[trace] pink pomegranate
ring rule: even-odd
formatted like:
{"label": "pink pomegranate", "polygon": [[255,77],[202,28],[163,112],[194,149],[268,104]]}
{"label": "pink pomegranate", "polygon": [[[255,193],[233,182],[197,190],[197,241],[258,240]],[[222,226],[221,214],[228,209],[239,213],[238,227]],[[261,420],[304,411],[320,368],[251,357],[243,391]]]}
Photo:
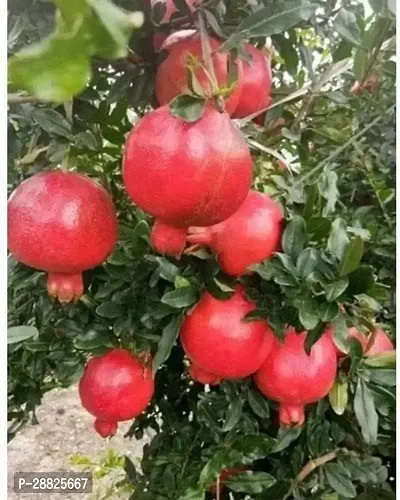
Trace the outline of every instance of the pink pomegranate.
{"label": "pink pomegranate", "polygon": [[269,106],[271,100],[270,95],[272,84],[272,75],[269,57],[261,50],[246,42],[244,49],[252,58],[251,62],[242,59],[242,73],[240,79],[240,97],[239,102],[232,115],[235,118],[244,118]]}
{"label": "pink pomegranate", "polygon": [[195,364],[191,363],[188,372],[191,378],[197,382],[201,383],[202,384],[215,385],[219,385],[221,381],[221,379],[212,374],[205,371],[195,365]]}
{"label": "pink pomegranate", "polygon": [[270,257],[278,250],[278,246],[281,236],[283,215],[280,206],[269,197],[251,189],[246,199],[239,209],[226,220],[216,225],[208,227],[190,227],[187,239],[189,243],[206,245],[216,252],[220,266],[229,275],[238,276],[242,275],[250,265],[261,262]]}
{"label": "pink pomegranate", "polygon": [[[362,347],[365,356],[371,356],[385,352],[390,352],[395,350],[392,341],[389,336],[386,332],[380,328],[376,328],[376,334],[375,339],[370,346],[370,341],[372,334],[372,332],[368,337],[362,333],[355,327],[348,328],[348,339],[354,338],[358,340]],[[338,357],[343,357],[347,355],[339,348],[333,340],[334,347],[336,351]],[[330,326],[329,331],[333,339],[333,330]]]}
{"label": "pink pomegranate", "polygon": [[252,174],[252,161],[248,146],[238,130],[225,113],[221,113],[211,106],[207,106],[201,119],[193,123],[186,122],[172,115],[167,105],[146,114],[132,130],[126,142],[123,163],[123,177],[126,190],[134,202],[142,209],[156,217],[157,221],[152,236],[152,242],[156,250],[166,254],[178,256],[184,249],[187,227],[193,225],[208,226],[224,220],[237,210],[246,197],[250,187]]}
{"label": "pink pomegranate", "polygon": [[337,366],[337,357],[329,333],[325,332],[313,346],[309,355],[305,352],[304,343],[308,332],[296,333],[294,329],[289,329],[286,333],[283,343],[274,337],[272,347],[264,363],[254,376],[255,383],[263,394],[269,398],[280,403],[279,416],[280,422],[285,425],[302,424],[305,419],[304,407],[308,404],[318,401],[328,394],[335,381]]}
{"label": "pink pomegranate", "polygon": [[269,351],[274,337],[272,331],[264,321],[245,321],[245,315],[256,308],[255,304],[246,299],[243,287],[239,284],[230,300],[218,300],[206,291],[200,301],[187,316],[181,328],[180,335],[181,342],[188,357],[199,368],[222,379],[235,379],[245,377],[253,373],[261,366]]}
{"label": "pink pomegranate", "polygon": [[48,273],[47,286],[49,295],[64,303],[79,299],[83,292],[82,271],[89,269],[101,264],[113,250],[117,239],[117,221],[116,212],[108,193],[98,184],[86,176],[73,172],[50,171],[39,173],[22,182],[11,195],[8,204],[8,248],[17,260],[29,266]]}
{"label": "pink pomegranate", "polygon": [[[178,95],[188,93],[188,65],[194,68],[195,76],[208,97],[211,97],[213,93],[209,80],[204,69],[201,41],[198,34],[194,34],[167,46],[168,55],[162,63],[158,67],[156,75],[156,93],[157,99],[160,105],[167,104]],[[228,66],[229,62],[228,53],[216,51],[221,46],[221,42],[217,39],[211,38],[210,43],[213,53],[212,60],[217,81],[220,88],[226,88],[228,85],[229,71]],[[230,115],[235,110],[239,102],[241,90],[240,85],[240,81],[242,70],[242,65],[239,60],[238,67],[238,80],[235,86],[228,95],[225,101],[225,106],[226,110]]]}
{"label": "pink pomegranate", "polygon": [[84,373],[79,383],[79,394],[83,407],[96,418],[94,425],[95,429],[103,438],[114,435],[117,429],[118,422],[128,420],[138,416],[148,405],[153,395],[154,389],[154,383],[151,369],[144,364],[140,359],[124,349],[113,349],[104,355],[91,358],[86,365]]}

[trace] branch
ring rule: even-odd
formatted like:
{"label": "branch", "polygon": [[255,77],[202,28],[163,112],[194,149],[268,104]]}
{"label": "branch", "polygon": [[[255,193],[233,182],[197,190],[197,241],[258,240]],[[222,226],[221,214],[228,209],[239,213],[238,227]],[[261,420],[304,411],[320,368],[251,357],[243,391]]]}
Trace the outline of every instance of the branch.
{"label": "branch", "polygon": [[37,97],[29,95],[16,93],[14,94],[8,94],[7,97],[7,103],[10,104],[15,104],[34,103],[41,102]]}
{"label": "branch", "polygon": [[307,476],[311,474],[314,470],[323,465],[333,460],[338,456],[340,450],[339,448],[315,459],[311,459],[307,463],[296,477],[293,482],[289,491],[282,500],[288,500],[292,494],[294,490],[299,484],[305,480]]}

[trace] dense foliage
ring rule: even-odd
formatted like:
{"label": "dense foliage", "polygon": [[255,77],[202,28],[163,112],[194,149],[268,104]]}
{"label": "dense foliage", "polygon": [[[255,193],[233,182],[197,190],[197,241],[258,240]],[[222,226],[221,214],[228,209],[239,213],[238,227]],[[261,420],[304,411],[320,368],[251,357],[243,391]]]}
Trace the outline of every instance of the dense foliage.
{"label": "dense foliage", "polygon": [[[198,500],[213,497],[210,488],[223,468],[245,465],[249,469],[229,478],[224,489],[217,487],[216,498],[290,499],[390,499],[394,496],[395,415],[394,356],[363,357],[359,343],[352,341],[349,354],[341,360],[336,383],[329,397],[309,407],[304,427],[278,428],[275,403],[261,396],[250,378],[206,389],[189,378],[183,351],[177,338],[184,313],[197,302],[205,289],[220,298],[231,296],[235,280],[223,274],[211,252],[195,249],[178,260],[157,255],[149,245],[150,218],[134,206],[122,187],[120,152],[133,123],[156,104],[154,96],[154,71],[164,55],[154,52],[153,34],[198,25],[197,15],[188,13],[183,0],[174,0],[178,10],[169,24],[159,24],[165,13],[159,4],[150,13],[150,2],[129,2],[56,0],[53,4],[37,0],[30,2],[14,1],[9,4],[9,76],[8,169],[10,193],[22,180],[43,169],[66,168],[87,174],[107,187],[118,210],[119,245],[104,265],[85,273],[85,294],[77,304],[59,305],[46,295],[44,275],[9,258],[8,414],[10,439],[35,412],[43,393],[55,387],[72,385],[80,379],[88,356],[119,346],[138,351],[152,351],[156,393],[148,410],[133,422],[128,435],[140,438],[149,426],[157,432],[150,445],[146,446],[140,472],[127,462],[127,481],[133,484],[132,500]],[[313,0],[300,2],[288,0],[209,0],[201,7],[209,32],[226,39],[224,46],[235,51],[245,39],[272,49],[273,103],[262,127],[249,120],[238,121],[252,151],[254,166],[254,188],[281,202],[286,218],[281,250],[272,259],[254,267],[254,273],[241,279],[258,308],[250,317],[267,319],[277,336],[283,336],[285,324],[308,331],[307,350],[319,339],[326,323],[334,323],[337,343],[343,345],[348,325],[367,331],[380,324],[394,339],[395,311],[395,67],[394,56],[395,16],[393,0],[369,0],[367,17],[364,4],[354,0]],[[180,114],[193,114],[192,103],[183,102]],[[144,25],[140,16],[125,9],[144,11]],[[37,43],[35,50],[22,49],[29,43]]]}

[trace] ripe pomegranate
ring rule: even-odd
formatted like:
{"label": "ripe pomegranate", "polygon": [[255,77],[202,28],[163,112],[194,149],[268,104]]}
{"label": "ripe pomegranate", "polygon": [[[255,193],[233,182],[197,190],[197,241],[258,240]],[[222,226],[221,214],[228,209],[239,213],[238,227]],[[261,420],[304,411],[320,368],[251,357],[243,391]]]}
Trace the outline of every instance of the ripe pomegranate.
{"label": "ripe pomegranate", "polygon": [[[179,12],[175,4],[174,0],[150,0],[151,8],[154,9],[158,3],[165,6],[165,13],[160,23],[161,24],[165,24],[169,23],[171,18],[173,14]],[[196,9],[201,0],[185,0],[185,2],[191,12],[195,12]]]}
{"label": "ripe pomegranate", "polygon": [[279,414],[280,422],[285,425],[302,424],[305,418],[304,405],[318,401],[328,394],[335,380],[337,367],[337,357],[329,333],[325,332],[313,346],[309,355],[305,352],[304,345],[307,332],[296,333],[294,329],[290,329],[286,332],[284,341],[282,342],[275,338],[266,360],[254,376],[255,383],[263,394],[269,398],[280,403]]}
{"label": "ripe pomegranate", "polygon": [[208,226],[219,222],[230,216],[243,202],[250,188],[252,173],[252,159],[247,144],[226,113],[220,113],[210,105],[205,110],[202,118],[194,123],[188,123],[172,115],[167,105],[146,114],[132,130],[126,142],[123,163],[123,177],[126,189],[133,201],[141,208],[157,218],[152,237],[152,242],[156,250],[171,255],[179,256],[185,245],[187,227],[194,225]]}
{"label": "ripe pomegranate", "polygon": [[[239,474],[248,470],[249,469],[245,466],[240,466],[236,467],[228,468],[222,470],[220,474],[220,492],[224,490],[226,481],[231,477]],[[216,483],[211,486],[210,491],[213,495],[215,495],[217,491],[217,487]]]}
{"label": "ripe pomegranate", "polygon": [[241,60],[242,70],[242,74],[240,80],[240,97],[239,102],[232,115],[235,118],[244,118],[267,107],[271,101],[270,94],[272,83],[272,75],[269,57],[261,50],[246,42],[244,47],[246,52],[252,56],[251,62]]}
{"label": "ripe pomegranate", "polygon": [[250,265],[258,263],[272,256],[277,249],[281,236],[283,215],[280,206],[269,197],[251,189],[246,199],[237,212],[224,221],[216,225],[208,227],[195,227],[189,228],[189,233],[187,237],[187,242],[206,245],[216,252],[220,266],[229,275],[238,276],[242,275]]}
{"label": "ripe pomegranate", "polygon": [[114,349],[103,355],[91,358],[86,365],[84,373],[79,383],[79,393],[82,404],[87,411],[97,418],[94,424],[95,430],[103,437],[114,436],[119,421],[129,420],[137,416],[144,410],[151,400],[154,390],[154,383],[151,369],[144,365],[140,359],[124,349]]}
{"label": "ripe pomegranate", "polygon": [[72,172],[56,171],[39,173],[22,182],[11,195],[8,204],[8,248],[17,260],[31,267],[48,272],[47,287],[49,295],[57,298],[63,303],[78,299],[84,292],[82,271],[92,268],[102,263],[114,248],[117,238],[117,219],[115,209],[107,192],[87,176]]}
{"label": "ripe pomegranate", "polygon": [[[156,75],[156,93],[157,99],[160,105],[167,104],[178,95],[188,93],[188,64],[195,68],[194,72],[198,81],[208,97],[212,96],[212,89],[208,78],[204,70],[201,41],[197,33],[167,46],[168,55],[162,63],[158,67]],[[212,60],[217,81],[220,88],[226,88],[228,84],[229,71],[228,66],[229,62],[228,53],[224,52],[217,52],[222,43],[218,40],[211,37],[210,43],[213,53]],[[242,63],[238,60],[238,79],[235,86],[225,101],[225,108],[228,113],[232,114],[236,108],[239,102],[241,89],[240,85],[242,69]]]}
{"label": "ripe pomegranate", "polygon": [[235,379],[245,377],[253,373],[261,366],[269,351],[274,337],[272,331],[264,321],[245,321],[245,315],[256,308],[255,304],[246,299],[243,286],[238,285],[232,297],[228,300],[218,300],[206,291],[198,303],[185,319],[181,328],[180,337],[184,349],[188,357],[197,367],[222,379]]}
{"label": "ripe pomegranate", "polygon": [[221,381],[221,379],[212,374],[205,371],[195,365],[195,364],[191,363],[188,372],[191,378],[197,382],[201,383],[202,384],[215,385],[219,385]]}
{"label": "ripe pomegranate", "polygon": [[[370,343],[371,333],[368,337],[360,332],[356,327],[352,327],[348,329],[348,339],[353,338],[357,339],[360,343],[362,347],[365,356],[372,356],[383,352],[387,352],[394,351],[394,346],[389,336],[386,332],[380,328],[376,328],[376,335],[372,345]],[[346,353],[344,352],[336,346],[335,342],[333,342],[338,358],[346,356]],[[329,331],[333,339],[333,330],[331,327]]]}

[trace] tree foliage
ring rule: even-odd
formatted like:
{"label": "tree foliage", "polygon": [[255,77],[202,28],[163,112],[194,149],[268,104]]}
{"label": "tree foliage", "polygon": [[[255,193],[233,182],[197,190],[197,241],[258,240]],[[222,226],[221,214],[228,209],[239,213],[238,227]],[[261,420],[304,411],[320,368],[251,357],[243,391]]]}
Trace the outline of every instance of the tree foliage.
{"label": "tree foliage", "polygon": [[[43,274],[9,259],[8,406],[11,436],[34,414],[43,394],[51,388],[73,384],[79,379],[88,356],[119,345],[133,350],[149,349],[154,355],[157,391],[148,410],[132,423],[128,436],[140,438],[149,426],[157,434],[146,448],[140,472],[131,463],[125,479],[135,487],[131,500],[200,500],[213,497],[210,488],[223,468],[245,465],[249,469],[229,478],[220,497],[266,499],[394,499],[395,374],[393,357],[363,358],[358,342],[346,346],[350,354],[341,362],[337,380],[329,397],[310,407],[303,428],[279,428],[275,418],[276,404],[261,396],[250,379],[224,383],[207,390],[187,377],[183,352],[177,337],[182,317],[206,288],[219,297],[229,297],[234,282],[220,271],[216,260],[207,252],[193,252],[177,261],[154,254],[149,245],[150,218],[131,204],[123,188],[121,176],[121,149],[133,123],[154,105],[154,72],[163,55],[154,52],[152,37],[172,28],[160,23],[164,12],[159,4],[150,13],[149,2],[76,1],[58,0],[53,4],[37,0],[30,2],[14,1],[9,4],[9,42],[8,187],[10,193],[23,179],[43,169],[63,167],[88,174],[102,183],[111,193],[119,214],[119,245],[104,265],[85,273],[86,293],[77,304],[62,306],[51,301],[45,291]],[[240,42],[251,39],[256,44],[270,43],[273,67],[273,101],[262,128],[249,119],[239,121],[253,154],[255,188],[280,200],[286,219],[281,251],[244,279],[248,294],[259,306],[251,316],[266,319],[279,337],[287,323],[308,331],[307,349],[318,339],[326,322],[334,324],[337,344],[345,346],[346,327],[353,325],[367,330],[378,324],[393,336],[395,316],[395,239],[394,235],[395,123],[394,1],[370,1],[368,16],[363,2],[326,0],[293,1],[289,0],[207,0],[202,10],[210,33],[223,37],[226,50],[240,51]],[[183,0],[174,0],[178,11],[171,20],[174,29],[197,26],[198,17],[187,12]],[[177,102],[180,113],[193,113],[193,103]],[[282,158],[289,164],[285,172],[278,166]],[[284,119],[284,127],[274,127],[278,119]],[[360,90],[351,91],[357,80]]]}

